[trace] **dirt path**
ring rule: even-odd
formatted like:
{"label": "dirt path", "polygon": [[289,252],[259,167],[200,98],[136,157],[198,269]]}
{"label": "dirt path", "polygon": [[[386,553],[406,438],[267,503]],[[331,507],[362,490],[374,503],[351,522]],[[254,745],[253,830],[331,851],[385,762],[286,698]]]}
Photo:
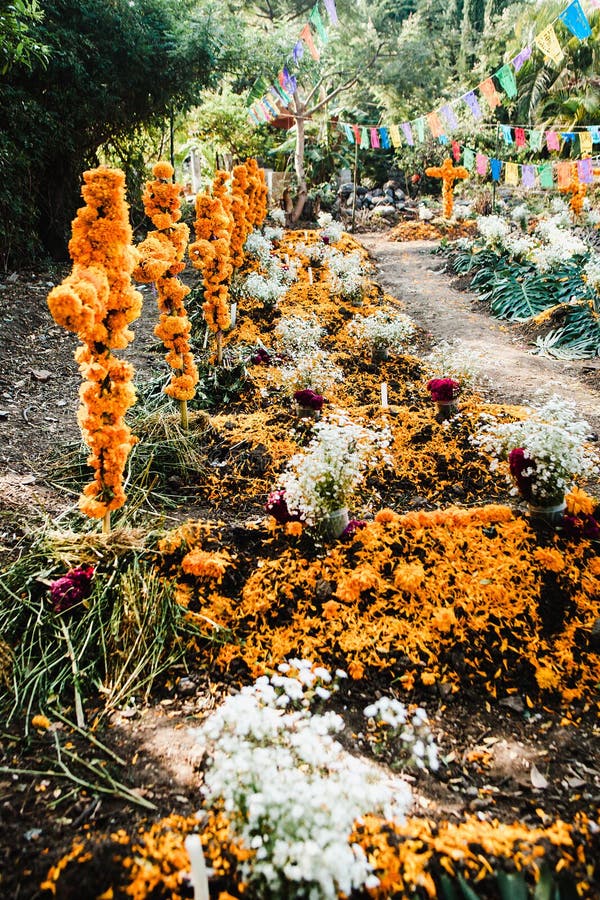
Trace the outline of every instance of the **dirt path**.
{"label": "dirt path", "polygon": [[[370,253],[377,268],[376,279],[386,291],[403,302],[409,315],[438,341],[460,339],[468,349],[485,353],[485,372],[490,380],[489,386],[481,393],[507,402],[522,403],[534,398],[536,391],[542,388],[546,396],[555,393],[575,401],[582,414],[600,434],[600,362],[595,360],[560,361],[532,355],[521,335],[505,323],[476,308],[477,295],[452,288],[448,274],[441,270],[442,260],[432,255],[436,242],[420,241],[403,243],[390,241],[383,234],[364,234],[357,237]],[[583,382],[584,377],[595,381],[596,390]]]}

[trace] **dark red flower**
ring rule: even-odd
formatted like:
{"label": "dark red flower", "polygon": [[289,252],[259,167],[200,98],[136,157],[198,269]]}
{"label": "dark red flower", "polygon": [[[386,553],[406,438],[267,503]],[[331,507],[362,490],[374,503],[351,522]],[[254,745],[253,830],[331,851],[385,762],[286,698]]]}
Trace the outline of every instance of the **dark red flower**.
{"label": "dark red flower", "polygon": [[349,537],[353,535],[356,531],[360,530],[365,527],[366,527],[367,523],[366,521],[362,520],[351,519],[346,527],[342,533],[341,538]]}
{"label": "dark red flower", "polygon": [[293,396],[294,400],[301,406],[309,408],[313,410],[320,411],[322,408],[325,401],[324,397],[309,389],[304,389],[295,392]]}
{"label": "dark red flower", "polygon": [[329,236],[325,235],[324,234],[321,238],[322,242],[325,244],[329,244],[330,240]]}
{"label": "dark red flower", "polygon": [[594,516],[584,513],[580,513],[576,516],[571,514],[565,513],[561,523],[561,529],[564,535],[570,538],[584,538],[590,540],[600,540],[600,524]]}
{"label": "dark red flower", "polygon": [[52,582],[50,586],[50,594],[54,612],[60,613],[70,608],[90,596],[92,587],[91,583],[95,567],[83,565],[69,571],[66,575]]}
{"label": "dark red flower", "polygon": [[433,378],[427,384],[427,388],[430,392],[432,400],[436,402],[452,402],[458,395],[460,391],[460,383],[451,378]]}
{"label": "dark red flower", "polygon": [[291,521],[299,521],[300,517],[297,512],[291,513],[288,508],[285,495],[285,490],[280,489],[270,493],[266,504],[266,509],[275,519],[280,524],[285,524]]}
{"label": "dark red flower", "polygon": [[536,466],[534,460],[526,455],[526,451],[522,448],[515,448],[510,453],[508,457],[510,472],[520,494],[528,502],[532,502],[532,494],[533,480]]}
{"label": "dark red flower", "polygon": [[272,361],[272,358],[268,351],[263,347],[259,347],[256,353],[252,358],[252,363],[256,365],[264,364],[265,365],[270,365]]}

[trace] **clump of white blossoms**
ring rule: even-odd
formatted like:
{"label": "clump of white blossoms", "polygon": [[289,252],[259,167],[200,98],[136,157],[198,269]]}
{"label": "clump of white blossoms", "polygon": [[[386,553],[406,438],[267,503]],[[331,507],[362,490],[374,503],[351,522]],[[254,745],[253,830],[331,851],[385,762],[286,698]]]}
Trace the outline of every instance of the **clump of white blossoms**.
{"label": "clump of white blossoms", "polygon": [[265,225],[263,228],[263,237],[271,243],[274,242],[281,241],[284,235],[284,230],[282,227]]}
{"label": "clump of white blossoms", "polygon": [[299,514],[308,525],[313,526],[336,510],[346,507],[359,485],[364,480],[366,467],[381,460],[388,461],[385,451],[390,441],[390,433],[386,430],[377,431],[364,427],[341,414],[316,423],[313,427],[311,441],[305,449],[291,457],[278,485],[284,490],[288,509]]}
{"label": "clump of white blossoms", "polygon": [[[496,468],[499,460],[506,460],[514,450],[522,450],[524,459],[531,462],[525,469],[521,469],[518,474],[527,483],[531,497],[531,502],[541,506],[554,504],[561,501],[567,491],[571,489],[577,479],[589,477],[598,472],[598,458],[586,444],[592,437],[592,430],[588,422],[577,417],[576,405],[555,395],[544,403],[530,409],[528,417],[523,421],[503,423],[490,416],[482,416],[483,424],[472,438],[472,442],[493,456],[491,470]],[[516,486],[512,493],[518,493]]]}
{"label": "clump of white blossoms", "polygon": [[586,255],[589,249],[584,242],[571,231],[568,217],[560,214],[539,223],[535,231],[535,235],[540,241],[539,245],[533,248],[530,257],[540,272],[544,272],[571,261],[573,257]]}
{"label": "clump of white blossoms", "polygon": [[290,315],[280,319],[275,330],[277,347],[285,354],[292,357],[309,354],[319,349],[319,343],[325,332],[324,328],[320,326],[315,316],[308,318]]}
{"label": "clump of white blossoms", "polygon": [[511,231],[510,225],[504,218],[494,215],[488,216],[481,216],[477,218],[477,228],[487,247],[499,253],[504,250]]}
{"label": "clump of white blossoms", "polygon": [[[241,865],[240,875],[256,896],[284,897],[288,900],[334,900],[355,890],[374,888],[379,883],[362,847],[349,841],[356,820],[366,813],[380,814],[389,819],[401,819],[410,806],[411,792],[407,784],[383,771],[374,764],[349,754],[333,736],[344,728],[344,721],[335,713],[312,714],[302,700],[306,691],[315,691],[315,680],[326,681],[327,669],[315,678],[316,669],[306,662],[293,660],[280,677],[258,679],[256,684],[227,699],[199,730],[199,737],[210,746],[203,784],[205,807],[223,808],[234,836],[253,852]],[[290,711],[284,707],[292,704],[299,708]]]}
{"label": "clump of white blossoms", "polygon": [[362,299],[366,285],[365,270],[360,254],[356,251],[345,254],[333,248],[327,255],[327,260],[331,275],[331,285],[333,293],[341,295],[345,299],[355,302]]}
{"label": "clump of white blossoms", "polygon": [[389,349],[396,352],[402,350],[414,335],[415,327],[413,321],[405,314],[379,310],[370,316],[356,317],[348,324],[348,331],[359,343],[366,344],[376,350],[384,350]]}
{"label": "clump of white blossoms", "polygon": [[592,254],[583,268],[583,273],[587,283],[593,291],[600,293],[600,254]]}
{"label": "clump of white blossoms", "polygon": [[336,382],[343,381],[343,371],[334,364],[326,350],[315,349],[307,353],[297,355],[294,359],[292,364],[281,367],[279,371],[282,386],[285,392],[291,395],[300,390],[311,390],[322,396]]}
{"label": "clump of white blossoms", "polygon": [[405,705],[396,699],[384,696],[363,709],[363,714],[379,729],[378,742],[382,748],[395,754],[395,762],[405,766],[413,765],[420,769],[429,769],[436,772],[439,767],[438,749],[431,731],[426,711],[420,707],[409,713]]}
{"label": "clump of white blossoms", "polygon": [[262,266],[268,266],[271,259],[271,255],[273,247],[270,241],[261,234],[260,231],[255,230],[247,236],[244,246],[244,250],[246,254],[259,260]]}
{"label": "clump of white blossoms", "polygon": [[272,208],[268,214],[268,218],[273,224],[282,228],[285,227],[286,221],[286,215],[284,210],[280,208]]}
{"label": "clump of white blossoms", "polygon": [[530,211],[526,204],[520,204],[513,209],[511,213],[511,219],[524,230],[527,226],[531,215]]}
{"label": "clump of white blossoms", "polygon": [[341,222],[334,220],[333,216],[329,213],[321,212],[317,217],[320,230],[321,239],[327,244],[337,243],[341,238],[344,232],[344,228]]}
{"label": "clump of white blossoms", "polygon": [[471,350],[464,345],[459,339],[453,342],[442,341],[423,359],[426,369],[430,376],[438,378],[452,378],[458,381],[462,387],[472,387],[476,380],[483,377],[482,370],[483,362],[481,354],[477,351]]}
{"label": "clump of white blossoms", "polygon": [[275,307],[286,292],[287,287],[282,277],[279,269],[271,269],[270,275],[262,275],[256,272],[250,273],[243,283],[240,289],[240,293],[252,300],[263,304],[263,306],[271,308]]}

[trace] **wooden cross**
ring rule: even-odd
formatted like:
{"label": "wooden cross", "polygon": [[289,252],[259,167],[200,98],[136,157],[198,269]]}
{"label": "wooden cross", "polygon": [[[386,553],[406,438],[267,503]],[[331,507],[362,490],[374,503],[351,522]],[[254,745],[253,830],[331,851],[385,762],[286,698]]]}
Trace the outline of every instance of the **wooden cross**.
{"label": "wooden cross", "polygon": [[426,175],[436,178],[442,178],[442,187],[443,217],[448,220],[452,218],[453,208],[454,181],[469,178],[469,171],[463,166],[454,166],[451,158],[446,158],[441,166],[429,167],[425,170]]}

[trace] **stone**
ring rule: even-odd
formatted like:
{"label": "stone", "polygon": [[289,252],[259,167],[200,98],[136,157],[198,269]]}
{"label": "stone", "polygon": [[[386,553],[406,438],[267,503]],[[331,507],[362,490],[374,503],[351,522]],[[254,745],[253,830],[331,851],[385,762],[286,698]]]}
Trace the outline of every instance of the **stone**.
{"label": "stone", "polygon": [[404,200],[406,199],[406,195],[404,191],[400,189],[395,189],[394,194],[396,199],[399,200]]}
{"label": "stone", "polygon": [[338,191],[341,196],[346,198],[354,193],[353,183],[342,183]]}

